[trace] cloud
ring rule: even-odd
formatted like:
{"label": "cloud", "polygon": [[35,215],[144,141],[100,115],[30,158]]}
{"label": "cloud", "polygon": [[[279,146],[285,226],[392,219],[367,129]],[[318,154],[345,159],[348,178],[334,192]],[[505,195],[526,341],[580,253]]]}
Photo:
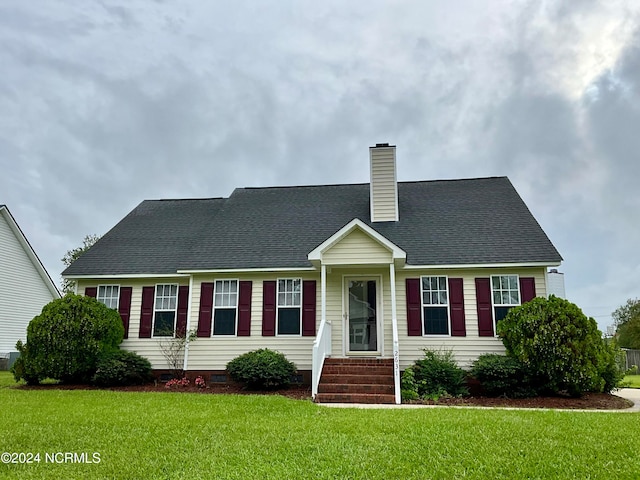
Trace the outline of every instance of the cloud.
{"label": "cloud", "polygon": [[407,0],[346,4],[339,2],[277,4],[162,2],[91,3],[78,10],[60,1],[37,5],[16,1],[0,4],[0,59],[4,69],[0,82],[0,168],[9,175],[0,176],[0,201],[8,204],[54,277],[62,268],[59,258],[89,233],[104,233],[144,198],[228,196],[235,187],[368,181],[368,147],[380,141],[398,145],[398,176],[402,180],[508,175],[564,257],[568,294],[579,304],[591,307],[601,304],[592,300],[604,288],[611,311],[633,295],[640,278],[635,246],[640,239],[635,217],[640,201],[636,189],[640,90],[640,7],[631,1],[486,2],[424,3]]}

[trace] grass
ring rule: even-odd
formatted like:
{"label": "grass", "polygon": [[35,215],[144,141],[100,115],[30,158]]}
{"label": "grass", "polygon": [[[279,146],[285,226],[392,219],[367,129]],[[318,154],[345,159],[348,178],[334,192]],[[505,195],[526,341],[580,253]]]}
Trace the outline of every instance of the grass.
{"label": "grass", "polygon": [[626,388],[640,388],[640,375],[628,375],[624,377],[622,384]]}
{"label": "grass", "polygon": [[[41,463],[0,465],[0,478],[279,478],[408,478],[469,478],[473,479],[534,478],[639,478],[636,442],[629,432],[640,431],[640,415],[625,413],[487,410],[445,408],[401,410],[332,409],[276,396],[243,396],[167,393],[138,393],[91,390],[22,390],[9,387],[11,380],[4,372],[0,376],[0,452],[40,452]],[[50,452],[100,453],[100,464],[45,463],[46,452]]]}

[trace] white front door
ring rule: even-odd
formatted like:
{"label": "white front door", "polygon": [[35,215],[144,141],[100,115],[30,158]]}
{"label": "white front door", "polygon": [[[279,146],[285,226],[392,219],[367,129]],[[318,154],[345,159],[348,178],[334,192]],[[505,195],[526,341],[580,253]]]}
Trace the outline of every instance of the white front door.
{"label": "white front door", "polygon": [[378,280],[374,278],[353,278],[346,278],[345,284],[345,307],[347,346],[347,352],[351,354],[379,352],[378,291]]}

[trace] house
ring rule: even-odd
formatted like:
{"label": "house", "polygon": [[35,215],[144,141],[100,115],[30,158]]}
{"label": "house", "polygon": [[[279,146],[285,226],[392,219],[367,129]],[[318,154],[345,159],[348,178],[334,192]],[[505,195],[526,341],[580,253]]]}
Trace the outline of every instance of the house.
{"label": "house", "polygon": [[6,359],[12,352],[16,352],[15,346],[18,340],[26,341],[26,332],[29,322],[40,313],[44,305],[60,297],[58,290],[23,233],[6,205],[0,205],[0,359]]}
{"label": "house", "polygon": [[[91,295],[120,311],[127,334],[122,346],[149,358],[156,370],[168,368],[157,344],[164,338],[195,329],[198,338],[184,352],[185,371],[221,378],[227,362],[244,352],[263,347],[279,350],[295,362],[305,381],[311,381],[314,397],[323,401],[400,401],[399,386],[400,372],[423,354],[423,348],[451,349],[462,366],[468,366],[482,353],[504,351],[501,340],[495,336],[495,325],[511,307],[547,293],[547,270],[563,260],[506,177],[438,181],[396,182],[396,148],[385,143],[370,148],[371,183],[355,184],[236,189],[228,198],[144,201],[62,274],[78,282],[79,293]],[[388,378],[383,392],[375,390],[367,372]],[[367,384],[360,389],[347,385],[360,379]],[[341,376],[351,380],[339,386]]]}

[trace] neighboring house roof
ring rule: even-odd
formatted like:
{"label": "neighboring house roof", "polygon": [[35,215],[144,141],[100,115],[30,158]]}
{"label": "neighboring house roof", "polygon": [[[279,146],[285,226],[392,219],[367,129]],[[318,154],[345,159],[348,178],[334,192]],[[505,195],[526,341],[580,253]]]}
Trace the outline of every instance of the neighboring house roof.
{"label": "neighboring house roof", "polygon": [[[22,248],[49,291],[54,298],[60,298],[60,293],[56,286],[24,234],[17,223],[6,205],[0,203],[0,214],[5,220],[10,229]],[[3,262],[8,263],[10,259],[0,259]]]}
{"label": "neighboring house roof", "polygon": [[559,264],[562,258],[506,177],[413,182],[398,182],[399,222],[374,223],[370,221],[370,185],[363,184],[257,188],[238,188],[227,198],[192,200],[145,200],[75,262],[62,273],[66,276],[150,274],[170,274],[180,270],[189,270],[311,267],[308,254],[356,217],[407,253],[406,263],[410,265],[472,265],[536,263]]}

